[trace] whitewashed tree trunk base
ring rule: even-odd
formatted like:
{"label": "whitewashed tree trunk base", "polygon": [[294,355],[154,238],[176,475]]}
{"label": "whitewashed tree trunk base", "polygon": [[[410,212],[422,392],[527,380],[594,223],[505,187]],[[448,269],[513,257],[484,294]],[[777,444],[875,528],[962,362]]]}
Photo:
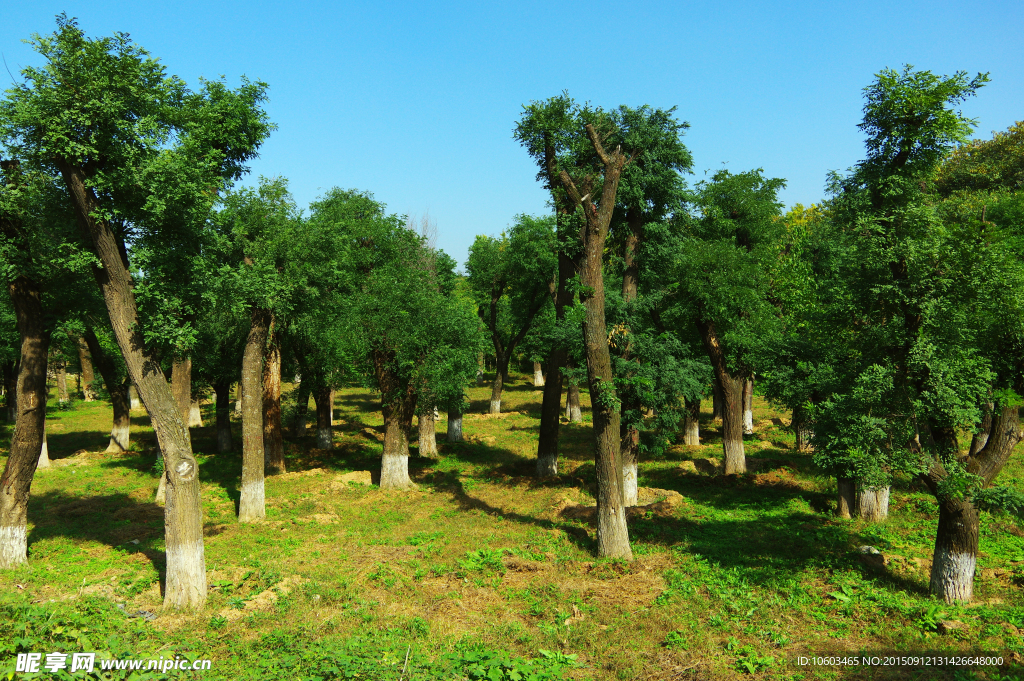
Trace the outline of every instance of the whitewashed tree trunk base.
{"label": "whitewashed tree trunk base", "polygon": [[164,610],[193,610],[205,603],[207,591],[207,577],[205,569],[205,553],[202,541],[186,544],[169,544],[166,549],[167,577],[164,605]]}
{"label": "whitewashed tree trunk base", "polygon": [[456,415],[449,413],[447,427],[447,442],[463,442],[462,421],[462,414]]}
{"label": "whitewashed tree trunk base", "polygon": [[489,414],[501,414],[501,399],[497,400],[490,400]]}
{"label": "whitewashed tree trunk base", "polygon": [[940,595],[946,603],[963,602],[970,602],[973,597],[973,582],[975,574],[977,560],[976,556],[969,553],[956,553],[937,547],[933,556],[933,564],[930,583],[931,592],[936,595]]}
{"label": "whitewashed tree trunk base", "polygon": [[241,492],[238,518],[239,522],[257,522],[265,518],[265,487],[264,480],[260,480],[251,482],[243,486]]}
{"label": "whitewashed tree trunk base", "polygon": [[408,472],[408,455],[403,455],[385,454],[382,459],[382,468],[379,489],[407,490],[414,489],[416,486],[409,477]]}
{"label": "whitewashed tree trunk base", "polygon": [[859,486],[857,493],[857,514],[863,519],[874,522],[881,522],[887,519],[890,493],[890,486],[874,489]]}
{"label": "whitewashed tree trunk base", "polygon": [[40,454],[40,456],[37,465],[37,469],[42,469],[51,467],[51,462],[48,455],[48,447],[45,429],[44,429]]}
{"label": "whitewashed tree trunk base", "polygon": [[0,527],[0,569],[9,569],[27,562],[27,529],[25,525],[16,525],[14,526]]}
{"label": "whitewashed tree trunk base", "polygon": [[744,410],[743,415],[743,431],[745,435],[751,435],[754,433],[753,418],[752,410]]}
{"label": "whitewashed tree trunk base", "polygon": [[321,449],[332,449],[333,431],[329,428],[317,427],[316,444],[316,448]]}
{"label": "whitewashed tree trunk base", "polygon": [[685,427],[683,441],[685,445],[692,446],[700,446],[699,427],[699,421],[688,419]]}
{"label": "whitewashed tree trunk base", "polygon": [[537,463],[537,473],[538,477],[554,477],[558,475],[557,457],[553,456],[543,456],[538,458]]}
{"label": "whitewashed tree trunk base", "polygon": [[203,427],[203,423],[202,419],[200,406],[198,401],[192,401],[189,412],[188,427]]}
{"label": "whitewashed tree trunk base", "polygon": [[742,440],[724,440],[724,475],[738,474],[742,474],[746,472],[746,467],[744,446]]}
{"label": "whitewashed tree trunk base", "polygon": [[130,443],[130,422],[122,424],[114,424],[111,430],[109,443],[105,451],[108,452],[120,453],[128,450]]}
{"label": "whitewashed tree trunk base", "polygon": [[623,464],[623,497],[625,506],[636,506],[638,502],[638,469],[636,461]]}

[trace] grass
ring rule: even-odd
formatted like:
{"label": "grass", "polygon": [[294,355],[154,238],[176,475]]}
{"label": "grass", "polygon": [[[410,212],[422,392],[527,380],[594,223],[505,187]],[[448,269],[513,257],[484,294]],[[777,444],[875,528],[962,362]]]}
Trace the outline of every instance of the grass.
{"label": "grass", "polygon": [[[661,679],[1016,678],[1012,669],[800,667],[798,657],[813,655],[993,651],[1018,661],[1024,652],[1021,582],[1024,577],[1024,534],[1009,520],[983,517],[975,604],[948,606],[928,597],[928,569],[937,518],[934,499],[907,481],[896,481],[888,522],[876,524],[834,517],[834,482],[815,469],[808,454],[795,452],[784,414],[756,400],[756,433],[746,441],[748,461],[762,461],[757,473],[726,478],[703,474],[691,461],[722,458],[718,428],[703,414],[701,447],[673,446],[661,457],[641,462],[640,485],[682,494],[681,504],[645,506],[630,517],[634,562],[595,560],[594,529],[584,516],[561,511],[593,504],[594,473],[586,392],[583,424],[562,424],[560,477],[540,482],[532,477],[542,391],[516,375],[503,396],[503,415],[485,415],[490,387],[469,388],[472,410],[464,416],[465,444],[443,443],[444,419],[438,421],[441,460],[409,459],[418,491],[395,493],[337,480],[339,474],[379,467],[381,419],[374,394],[357,388],[337,392],[333,451],[312,450],[312,440],[286,440],[287,474],[267,478],[267,520],[244,526],[236,522],[241,453],[216,455],[213,427],[192,429],[200,466],[210,590],[207,607],[200,613],[158,614],[164,570],[162,508],[152,502],[156,485],[154,436],[143,411],[133,414],[132,451],[120,456],[104,454],[111,413],[106,403],[75,403],[73,410],[48,413],[48,442],[54,466],[35,475],[29,510],[29,564],[0,574],[0,677],[14,671],[15,652],[96,651],[113,658],[176,655],[213,659],[211,672],[176,672],[183,678],[425,679],[476,678]],[[861,545],[880,549],[886,565],[862,562]],[[1024,463],[1012,458],[1002,480],[1020,480]],[[963,623],[943,634],[942,621]]]}

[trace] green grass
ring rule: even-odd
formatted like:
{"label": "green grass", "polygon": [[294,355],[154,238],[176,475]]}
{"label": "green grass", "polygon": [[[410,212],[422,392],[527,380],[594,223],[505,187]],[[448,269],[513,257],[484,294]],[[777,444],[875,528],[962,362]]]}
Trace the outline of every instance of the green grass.
{"label": "green grass", "polygon": [[[465,444],[443,443],[445,420],[437,422],[442,460],[409,459],[418,491],[392,494],[370,486],[332,483],[339,473],[379,468],[381,419],[375,395],[360,389],[338,391],[333,451],[314,450],[308,441],[286,440],[288,474],[267,478],[267,520],[244,526],[236,522],[241,453],[216,454],[213,427],[192,429],[200,464],[210,593],[203,612],[163,615],[151,622],[134,614],[159,611],[164,570],[162,509],[151,501],[157,485],[154,437],[143,412],[133,417],[133,450],[123,455],[103,454],[111,419],[107,404],[81,402],[46,419],[53,468],[37,472],[29,505],[29,564],[0,574],[0,678],[13,671],[15,652],[94,651],[117,657],[177,654],[213,659],[213,671],[194,674],[205,679],[339,678],[394,679],[505,678],[651,679],[1014,678],[1009,670],[853,669],[799,667],[800,654],[870,651],[1023,654],[1024,534],[1011,521],[983,517],[975,604],[947,606],[928,597],[927,574],[936,522],[934,499],[905,481],[896,481],[888,522],[876,525],[834,517],[834,483],[814,468],[809,454],[793,452],[784,414],[756,401],[757,433],[747,441],[747,457],[767,461],[762,471],[731,479],[688,471],[687,460],[722,457],[718,429],[704,413],[702,447],[673,446],[662,457],[641,462],[640,485],[679,492],[685,501],[672,509],[654,508],[630,518],[634,562],[595,560],[594,527],[558,513],[567,503],[593,504],[594,473],[586,395],[584,424],[563,424],[559,478],[541,481],[532,478],[542,390],[516,376],[502,398],[507,415],[485,416],[490,387],[469,389],[474,409],[464,419]],[[856,548],[866,543],[882,550],[888,565],[878,570],[862,563]],[[966,628],[944,635],[937,630],[943,620],[960,620]],[[1020,458],[1008,465],[1002,480],[1020,480]]]}

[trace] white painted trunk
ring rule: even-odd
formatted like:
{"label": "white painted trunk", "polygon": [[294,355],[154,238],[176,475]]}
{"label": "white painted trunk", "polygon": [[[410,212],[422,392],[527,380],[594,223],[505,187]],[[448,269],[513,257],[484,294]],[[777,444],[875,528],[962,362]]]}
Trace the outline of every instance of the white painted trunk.
{"label": "white painted trunk", "polygon": [[204,603],[206,598],[207,578],[205,566],[205,554],[202,540],[190,543],[178,543],[168,544],[165,553],[168,567],[166,586],[167,600],[175,607],[183,607],[187,604]]}
{"label": "white painted trunk", "polygon": [[683,441],[685,445],[692,446],[700,446],[699,427],[699,420],[687,418],[685,423]]}
{"label": "white painted trunk", "polygon": [[234,410],[236,414],[241,414],[242,412],[242,399],[240,398],[236,399],[235,403]]}
{"label": "white painted trunk", "polygon": [[432,410],[419,416],[418,428],[419,430],[419,452],[420,456],[434,459],[439,458],[439,455],[436,440],[436,435],[435,416]]}
{"label": "white painted trunk", "polygon": [[242,486],[239,507],[239,514],[238,518],[239,522],[256,522],[265,518],[265,491],[264,478],[248,482]]}
{"label": "white painted trunk", "polygon": [[130,443],[130,421],[123,423],[114,423],[111,430],[109,443],[106,452],[120,452],[127,451]]}
{"label": "white painted trunk", "polygon": [[404,454],[391,454],[385,453],[382,458],[382,468],[380,482],[380,489],[398,489],[402,490],[412,488],[413,484],[408,474],[408,455]]}
{"label": "white painted trunk", "polygon": [[203,424],[199,402],[194,399],[191,403],[189,412],[188,427],[203,427]]}
{"label": "white painted trunk", "polygon": [[724,458],[724,475],[741,474],[746,473],[746,466],[744,446],[742,440],[723,440]]}
{"label": "white painted trunk", "polygon": [[623,464],[623,496],[625,506],[636,506],[638,502],[638,485],[637,478],[638,472],[637,463],[634,461]]}
{"label": "white painted trunk", "polygon": [[971,601],[973,596],[973,582],[975,574],[977,560],[975,555],[965,552],[953,552],[943,547],[937,547],[933,555],[933,565],[930,583],[931,593],[936,594],[941,594],[946,603]]}
{"label": "white painted trunk", "polygon": [[334,410],[335,394],[335,390],[332,389],[330,393],[330,402],[329,400],[330,408],[330,425],[333,426],[335,425]]}
{"label": "white painted trunk", "polygon": [[540,362],[534,362],[534,377],[533,382],[535,387],[541,387],[545,385],[545,380],[542,369],[542,366]]}
{"label": "white painted trunk", "polygon": [[51,464],[48,454],[48,447],[46,433],[44,424],[44,428],[40,456],[37,465],[37,469],[49,468]]}
{"label": "white painted trunk", "polygon": [[333,432],[331,428],[318,427],[316,437],[316,448],[321,449],[332,449]]}
{"label": "white painted trunk", "polygon": [[881,522],[887,519],[890,493],[890,487],[887,486],[875,489],[863,487],[859,488],[857,494],[857,513],[862,518],[874,522]]}
{"label": "white painted trunk", "polygon": [[539,457],[537,461],[537,473],[538,477],[553,477],[558,475],[557,457],[548,455]]}
{"label": "white painted trunk", "polygon": [[752,409],[744,409],[742,418],[743,420],[743,433],[746,435],[752,435],[754,432]]}
{"label": "white painted trunk", "polygon": [[143,408],[143,405],[139,397],[137,390],[133,384],[129,389],[130,409],[134,410]]}
{"label": "white painted trunk", "polygon": [[496,400],[492,399],[490,402],[489,413],[492,414],[501,414],[501,399]]}
{"label": "white painted trunk", "polygon": [[160,477],[154,501],[158,504],[162,505],[166,503],[166,473],[160,475]]}
{"label": "white painted trunk", "polygon": [[27,529],[25,525],[14,525],[16,526],[0,527],[0,569],[9,569],[27,562]]}
{"label": "white painted trunk", "polygon": [[448,416],[447,431],[447,442],[463,442],[462,423],[462,415],[449,412]]}

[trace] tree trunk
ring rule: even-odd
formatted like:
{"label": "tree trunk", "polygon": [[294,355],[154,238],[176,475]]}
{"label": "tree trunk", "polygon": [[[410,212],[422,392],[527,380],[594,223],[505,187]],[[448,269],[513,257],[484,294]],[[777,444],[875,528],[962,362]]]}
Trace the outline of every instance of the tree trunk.
{"label": "tree trunk", "polygon": [[501,413],[501,399],[504,382],[507,376],[509,357],[503,353],[496,358],[496,367],[495,378],[492,384],[492,389],[489,409],[489,413],[493,414],[497,414]]}
{"label": "tree trunk", "polygon": [[567,399],[566,408],[568,420],[573,423],[582,423],[582,416],[579,386],[573,383],[570,383],[567,390]]}
{"label": "tree trunk", "polygon": [[39,286],[22,275],[9,284],[8,289],[15,311],[17,325],[21,341],[19,369],[16,392],[18,413],[6,463],[0,481],[0,569],[12,568],[27,561],[27,508],[32,480],[39,461],[44,437],[47,394],[46,375],[47,358],[51,334],[45,327]]}
{"label": "tree trunk", "polygon": [[294,414],[293,433],[296,438],[302,438],[306,436],[308,405],[311,389],[308,381],[299,383],[295,415]]}
{"label": "tree trunk", "polygon": [[[620,441],[623,472],[623,498],[625,506],[635,506],[638,501],[638,470],[640,435],[637,424],[643,407],[635,388],[629,387],[621,397],[622,402],[620,414]],[[622,299],[628,310],[635,302],[638,295],[639,283],[639,268],[636,258],[640,246],[643,229],[643,214],[631,208],[626,215],[629,228],[625,241],[623,255],[624,267],[622,289]],[[632,357],[631,329],[625,325],[625,346],[622,352],[622,360],[628,362],[627,377],[635,375],[635,371],[639,366],[639,361]]]}
{"label": "tree trunk", "polygon": [[752,435],[754,432],[752,407],[753,397],[753,381],[751,378],[743,379],[743,412],[742,416],[743,426],[743,433],[746,435]]}
{"label": "tree trunk", "polygon": [[699,427],[699,418],[701,403],[700,399],[693,401],[685,400],[685,406],[686,410],[684,422],[684,430],[683,441],[685,445],[692,446],[700,446]]}
{"label": "tree trunk", "polygon": [[856,495],[856,512],[859,517],[872,522],[882,522],[887,518],[890,493],[890,486],[871,488],[858,484]]}
{"label": "tree trunk", "polygon": [[946,603],[969,602],[973,596],[973,581],[976,569],[979,538],[979,512],[969,500],[942,500],[939,504],[939,517],[930,582],[930,593],[943,599]]}
{"label": "tree trunk", "polygon": [[243,387],[241,381],[237,385],[235,405],[234,406],[234,410],[236,414],[241,415],[243,410]]}
{"label": "tree trunk", "polygon": [[121,384],[108,388],[113,411],[113,421],[108,445],[105,451],[109,453],[117,453],[128,451],[130,444],[131,413],[130,406],[130,383],[127,379]]}
{"label": "tree trunk", "polygon": [[313,395],[316,407],[317,422],[316,443],[316,448],[321,449],[332,449],[333,434],[331,423],[332,402],[331,398],[333,393],[330,389],[321,387],[313,390]]}
{"label": "tree trunk", "polygon": [[722,411],[722,435],[724,455],[724,471],[726,475],[746,473],[746,468],[743,441],[743,405],[744,379],[729,373],[726,366],[724,353],[713,322],[699,320],[697,325],[715,374],[715,383],[720,392],[721,398],[720,402]]}
{"label": "tree trunk", "polygon": [[336,391],[332,388],[329,395],[327,414],[328,418],[329,425],[333,427],[335,425],[334,410],[334,405],[336,397]]}
{"label": "tree trunk", "polygon": [[717,382],[713,382],[712,401],[712,419],[717,423],[721,423],[723,415],[723,403],[724,401],[721,388]]}
{"label": "tree trunk", "polygon": [[202,427],[204,426],[202,418],[201,403],[197,400],[192,400],[190,405],[187,425],[191,428],[194,427]]}
{"label": "tree trunk", "polygon": [[433,409],[422,409],[419,418],[419,456],[434,459],[440,459],[436,441],[436,434],[435,417]]}
{"label": "tree trunk", "polygon": [[187,424],[191,405],[191,375],[192,365],[190,356],[181,357],[175,356],[172,363],[172,371],[171,384],[174,401],[183,422]]}
{"label": "tree trunk", "polygon": [[44,427],[42,435],[42,439],[41,450],[37,467],[37,469],[42,469],[51,467],[51,462],[48,453],[48,448],[45,427],[45,420],[44,422]]}
{"label": "tree trunk", "polygon": [[74,336],[69,334],[70,338],[75,344],[78,350],[79,359],[81,370],[82,393],[84,401],[89,402],[94,401],[96,397],[96,393],[93,387],[95,380],[95,375],[93,365],[86,341],[81,337]]}
{"label": "tree trunk", "polygon": [[262,386],[264,352],[271,316],[269,310],[254,307],[251,312],[251,322],[244,349],[241,375],[244,395],[242,432],[243,440],[243,460],[239,514],[239,522],[255,522],[265,517],[265,488],[264,484],[265,468]]}
{"label": "tree trunk", "polygon": [[270,472],[274,474],[286,473],[286,466],[284,457],[283,438],[281,419],[281,349],[278,334],[271,335],[271,342],[265,357],[263,378],[264,442],[265,454]]}
{"label": "tree trunk", "polygon": [[560,369],[564,366],[567,353],[563,348],[554,349],[548,359],[547,376],[544,387],[538,443],[537,464],[537,477],[558,476],[558,440],[559,436],[561,391],[563,379]]}
{"label": "tree trunk", "polygon": [[462,400],[461,396],[455,400],[452,400],[449,404],[447,414],[447,442],[463,442],[462,423]]}
{"label": "tree trunk", "polygon": [[969,456],[974,456],[984,448],[987,443],[992,428],[994,403],[990,401],[986,402],[981,423],[979,425],[980,430],[973,435],[969,451]]}
{"label": "tree trunk", "polygon": [[478,366],[476,374],[476,384],[478,387],[482,386],[484,382],[485,364],[484,353],[480,352],[482,353],[478,353]]}
{"label": "tree trunk", "polygon": [[408,432],[411,424],[412,412],[415,408],[416,396],[410,385],[403,385],[400,379],[390,366],[394,359],[394,354],[380,350],[373,350],[374,373],[382,396],[382,410],[384,421],[385,435],[380,482],[380,489],[409,489],[414,487],[408,473]]}
{"label": "tree trunk", "polygon": [[129,387],[129,397],[130,409],[133,410],[142,409],[144,406],[140,398],[138,390],[134,384]]}
{"label": "tree trunk", "polygon": [[542,368],[542,364],[538,361],[533,361],[534,371],[534,377],[533,381],[535,387],[543,387],[545,384],[545,379]]}
{"label": "tree trunk", "polygon": [[837,517],[851,519],[856,511],[856,491],[857,487],[856,482],[853,478],[845,477],[837,477]]}
{"label": "tree trunk", "polygon": [[66,361],[61,360],[57,362],[56,373],[58,397],[59,404],[65,404],[69,403],[70,399],[67,383]]}
{"label": "tree trunk", "polygon": [[19,370],[19,361],[12,361],[3,363],[3,375],[6,403],[6,419],[8,423],[16,423],[17,417],[17,389]]}
{"label": "tree trunk", "polygon": [[214,387],[216,398],[216,415],[217,449],[219,453],[230,452],[233,448],[231,424],[230,422],[231,402],[230,392],[231,384],[224,379],[215,383]]}

